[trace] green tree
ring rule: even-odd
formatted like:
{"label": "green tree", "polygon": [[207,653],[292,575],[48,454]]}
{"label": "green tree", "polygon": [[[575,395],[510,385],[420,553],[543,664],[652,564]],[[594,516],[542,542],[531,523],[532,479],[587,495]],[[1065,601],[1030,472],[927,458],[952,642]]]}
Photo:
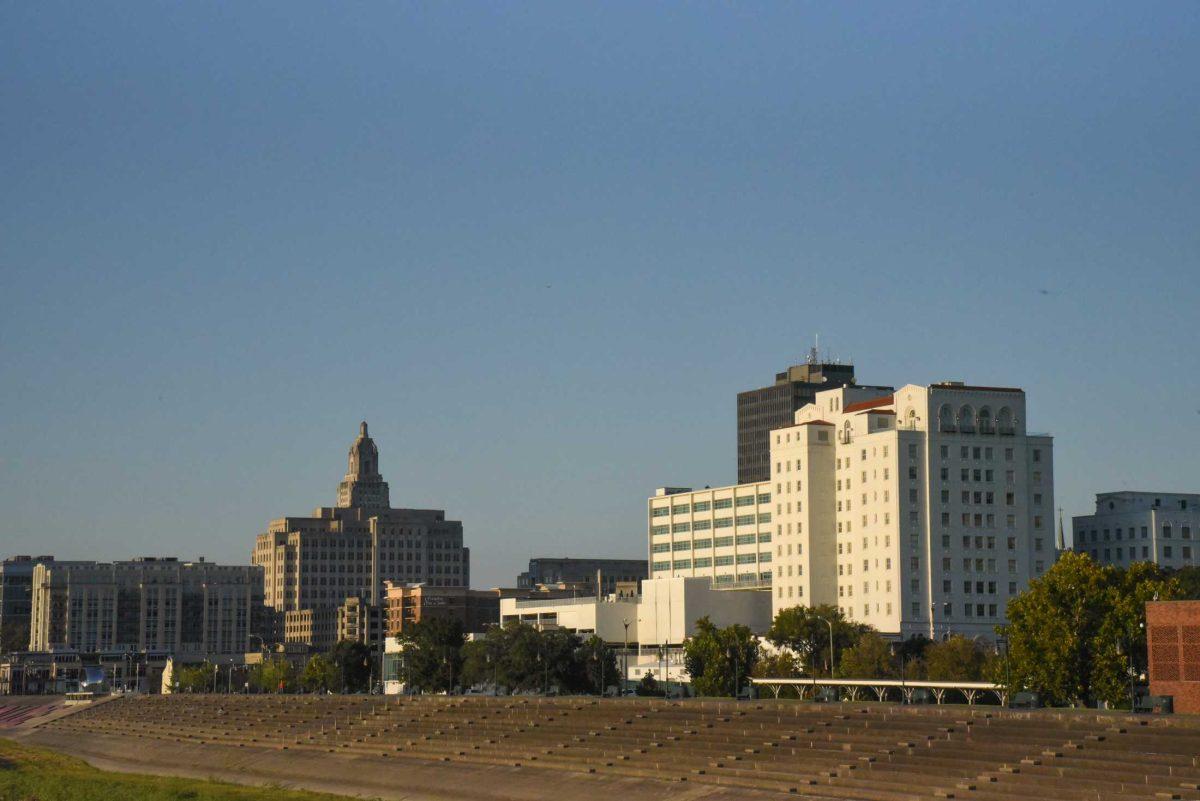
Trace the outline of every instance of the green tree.
{"label": "green tree", "polygon": [[830,604],[823,604],[812,607],[800,606],[783,609],[776,616],[766,636],[767,640],[778,647],[786,647],[798,655],[809,671],[816,673],[822,670],[828,672],[831,664],[829,649],[831,624],[835,652],[840,653],[854,645],[863,633],[871,629],[867,626],[847,621],[838,608]]}
{"label": "green tree", "polygon": [[1008,642],[1007,664],[996,670],[1004,673],[1010,692],[1024,689],[1037,691],[1045,702],[1056,705],[1081,704],[1102,700],[1114,705],[1128,704],[1128,670],[1131,660],[1135,673],[1145,669],[1144,602],[1156,596],[1164,600],[1177,596],[1179,585],[1150,563],[1136,563],[1127,570],[1098,566],[1085,554],[1067,552],[1041,577],[1030,582],[1028,590],[1010,601],[1007,610],[1009,625],[996,629]]}
{"label": "green tree", "polygon": [[665,691],[661,689],[653,674],[647,672],[636,686],[635,690],[636,696],[653,697],[661,697],[665,695]]}
{"label": "green tree", "polygon": [[542,649],[539,656],[548,663],[548,670],[550,687],[561,693],[579,693],[588,692],[592,686],[588,678],[585,652],[581,639],[576,635],[563,630],[553,629],[541,633]]}
{"label": "green tree", "polygon": [[869,679],[878,678],[889,678],[896,675],[895,662],[889,642],[874,631],[861,633],[855,644],[843,652],[840,661],[838,673],[840,677]]}
{"label": "green tree", "polygon": [[1181,593],[1179,580],[1151,562],[1137,562],[1122,570],[1113,570],[1113,580],[1109,590],[1109,608],[1094,642],[1091,682],[1095,699],[1106,701],[1111,706],[1128,706],[1130,699],[1130,673],[1139,676],[1149,670],[1145,626],[1145,607],[1147,602],[1158,598],[1164,600],[1178,598]]}
{"label": "green tree", "polygon": [[934,642],[924,635],[917,635],[901,640],[895,648],[896,654],[901,660],[923,660],[927,650]]}
{"label": "green tree", "polygon": [[369,691],[372,671],[372,656],[369,647],[363,643],[355,640],[342,640],[335,644],[329,655],[329,659],[336,667],[341,679],[342,686],[338,690],[351,693]]}
{"label": "green tree", "polygon": [[531,626],[518,623],[510,623],[502,627],[492,627],[483,639],[471,642],[461,648],[463,684],[495,684],[513,691],[555,691],[567,693],[595,693],[600,691],[601,668],[603,664],[604,682],[610,686],[618,682],[619,676],[614,653],[597,638],[590,638],[585,644],[578,636],[562,630],[541,631]]}
{"label": "green tree", "polygon": [[753,672],[759,656],[759,647],[750,629],[744,625],[736,624],[723,628],[717,628],[706,615],[697,621],[695,633],[684,642],[684,660],[686,668],[691,677],[693,690],[699,696],[732,696],[744,687],[747,679]]}
{"label": "green tree", "polygon": [[606,645],[604,641],[597,636],[593,635],[583,642],[579,651],[578,658],[583,660],[585,673],[589,687],[589,691],[598,694],[603,694],[608,687],[621,685],[619,670],[614,651]]}
{"label": "green tree", "polygon": [[457,618],[441,617],[432,617],[423,620],[406,629],[402,637],[406,664],[407,679],[413,687],[428,692],[445,692],[462,685],[462,666],[464,638],[462,623]]}
{"label": "green tree", "polygon": [[342,687],[342,679],[339,668],[330,657],[320,654],[315,654],[310,658],[305,667],[300,680],[305,690],[312,692],[332,692],[340,691]]}
{"label": "green tree", "polygon": [[174,674],[175,691],[184,693],[199,693],[212,692],[214,687],[214,665],[207,661],[199,664],[185,665],[176,667]]}
{"label": "green tree", "polygon": [[925,675],[930,681],[984,681],[985,668],[988,658],[989,650],[976,640],[956,634],[941,642],[931,644],[925,651],[924,659]]}
{"label": "green tree", "polygon": [[499,637],[500,681],[503,686],[516,690],[542,690],[550,685],[548,663],[543,663],[543,642],[542,633],[532,626],[516,623],[511,623],[498,632],[490,632],[488,636],[495,634]]}
{"label": "green tree", "polygon": [[802,667],[798,656],[788,651],[779,651],[771,654],[760,654],[760,658],[755,665],[752,675],[756,678],[797,678],[803,675]]}
{"label": "green tree", "polygon": [[1177,581],[1178,589],[1178,600],[1200,600],[1200,566],[1186,566],[1172,572],[1169,576]]}
{"label": "green tree", "polygon": [[461,649],[461,686],[468,687],[479,685],[499,685],[499,651],[496,647],[500,641],[500,637],[493,637],[490,632],[485,637],[466,642]]}
{"label": "green tree", "polygon": [[296,680],[295,670],[289,661],[280,656],[274,656],[252,667],[249,673],[249,684],[259,692],[275,693],[288,692],[295,690]]}

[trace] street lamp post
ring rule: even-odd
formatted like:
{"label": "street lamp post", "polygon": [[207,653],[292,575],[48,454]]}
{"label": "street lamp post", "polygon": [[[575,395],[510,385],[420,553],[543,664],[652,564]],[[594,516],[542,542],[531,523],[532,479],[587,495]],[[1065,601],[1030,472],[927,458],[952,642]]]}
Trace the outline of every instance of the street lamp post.
{"label": "street lamp post", "polygon": [[664,690],[669,698],[669,674],[667,673],[666,650],[665,646],[661,645],[658,648],[658,654],[664,682]]}
{"label": "street lamp post", "polygon": [[543,667],[543,684],[542,691],[545,696],[548,692],[548,661],[543,656],[543,652],[539,650],[536,659],[537,663]]}
{"label": "street lamp post", "polygon": [[833,630],[832,622],[824,617],[818,617],[818,619],[827,624],[829,631],[829,647],[830,651],[829,656],[829,668],[830,678],[833,678],[835,657]]}

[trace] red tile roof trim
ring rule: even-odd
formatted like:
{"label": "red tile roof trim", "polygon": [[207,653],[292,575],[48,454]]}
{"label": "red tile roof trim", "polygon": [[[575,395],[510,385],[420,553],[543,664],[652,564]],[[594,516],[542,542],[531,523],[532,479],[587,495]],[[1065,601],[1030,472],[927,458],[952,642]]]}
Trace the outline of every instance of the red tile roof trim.
{"label": "red tile roof trim", "polygon": [[842,412],[851,412],[874,408],[880,406],[888,406],[894,404],[894,394],[882,397],[853,403],[844,407]]}

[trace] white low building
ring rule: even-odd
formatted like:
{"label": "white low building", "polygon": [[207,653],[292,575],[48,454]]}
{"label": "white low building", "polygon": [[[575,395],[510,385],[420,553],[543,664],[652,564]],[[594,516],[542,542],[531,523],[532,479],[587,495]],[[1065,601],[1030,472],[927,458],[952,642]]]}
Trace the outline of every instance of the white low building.
{"label": "white low building", "polygon": [[660,681],[686,682],[688,678],[682,664],[682,643],[694,633],[697,620],[707,616],[718,628],[740,623],[760,635],[766,632],[772,621],[771,599],[769,593],[758,590],[716,590],[710,577],[675,577],[642,581],[640,596],[629,598],[615,596],[544,600],[501,599],[501,624],[517,622],[545,629],[563,629],[584,637],[596,635],[614,647],[630,649],[619,654],[619,661],[627,665],[627,679],[632,682],[640,681],[647,672]]}

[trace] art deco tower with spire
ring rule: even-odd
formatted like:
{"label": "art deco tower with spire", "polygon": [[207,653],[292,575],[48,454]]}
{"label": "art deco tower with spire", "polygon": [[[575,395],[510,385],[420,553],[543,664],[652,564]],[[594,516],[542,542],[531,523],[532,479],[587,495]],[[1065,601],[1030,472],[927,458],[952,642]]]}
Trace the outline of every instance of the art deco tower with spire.
{"label": "art deco tower with spire", "polygon": [[337,506],[343,508],[385,509],[390,508],[389,488],[379,472],[379,459],[377,447],[368,434],[368,426],[365,421],[360,424],[360,434],[350,448],[348,458],[348,470],[342,482],[339,484]]}

